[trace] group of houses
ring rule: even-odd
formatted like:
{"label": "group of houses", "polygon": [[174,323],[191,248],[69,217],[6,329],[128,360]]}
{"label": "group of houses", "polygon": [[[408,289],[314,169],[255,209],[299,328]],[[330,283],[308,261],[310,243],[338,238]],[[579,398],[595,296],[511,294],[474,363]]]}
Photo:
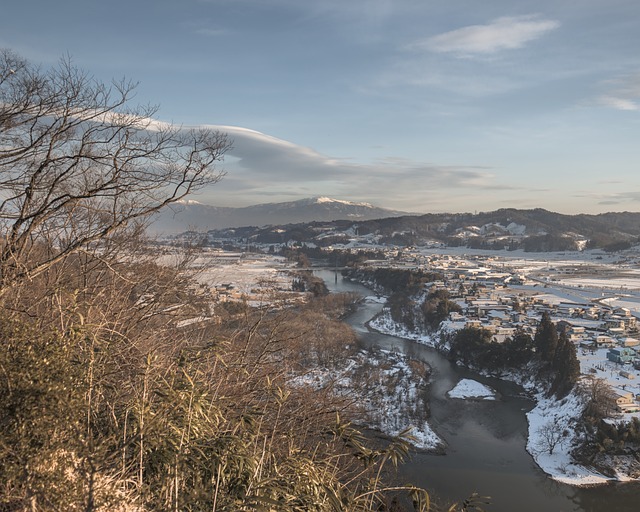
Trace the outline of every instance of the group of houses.
{"label": "group of houses", "polygon": [[[563,331],[582,353],[602,358],[600,366],[607,369],[620,412],[640,412],[640,340],[638,318],[627,308],[614,306],[606,300],[575,302],[553,292],[553,288],[527,283],[526,276],[509,272],[498,265],[487,265],[453,256],[431,255],[417,267],[441,271],[443,280],[432,285],[447,290],[452,298],[461,307],[461,312],[449,313],[448,328],[477,327],[492,331],[494,341],[500,343],[513,336],[518,328],[533,335],[544,311],[551,316],[558,329]],[[416,258],[411,259],[395,263],[400,266],[416,265]]]}

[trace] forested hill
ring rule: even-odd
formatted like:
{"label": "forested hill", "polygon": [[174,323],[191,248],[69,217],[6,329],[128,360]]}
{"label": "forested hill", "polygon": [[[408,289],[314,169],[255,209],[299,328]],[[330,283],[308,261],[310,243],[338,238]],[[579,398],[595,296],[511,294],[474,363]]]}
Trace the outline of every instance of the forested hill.
{"label": "forested hill", "polygon": [[375,220],[316,222],[261,228],[241,228],[230,231],[209,232],[213,236],[230,235],[267,243],[277,243],[292,240],[303,242],[313,242],[322,247],[357,237],[367,237],[381,243],[392,243],[398,245],[419,245],[435,241],[450,246],[466,246],[472,248],[499,249],[535,251],[557,251],[590,248],[603,248],[609,250],[625,249],[637,244],[640,236],[640,212],[567,215],[540,209],[523,210],[515,209],[501,209],[492,212],[412,215],[384,218]]}
{"label": "forested hill", "polygon": [[451,237],[467,241],[476,237],[480,239],[520,238],[546,235],[564,237],[574,240],[588,240],[593,247],[602,247],[612,243],[627,241],[633,242],[640,234],[640,212],[622,212],[618,213],[566,215],[542,209],[521,210],[517,209],[500,209],[493,212],[444,214],[429,214],[418,216],[407,216],[360,222],[361,230],[376,231],[383,235],[391,235],[395,233],[410,233],[419,237],[429,237],[451,242]]}

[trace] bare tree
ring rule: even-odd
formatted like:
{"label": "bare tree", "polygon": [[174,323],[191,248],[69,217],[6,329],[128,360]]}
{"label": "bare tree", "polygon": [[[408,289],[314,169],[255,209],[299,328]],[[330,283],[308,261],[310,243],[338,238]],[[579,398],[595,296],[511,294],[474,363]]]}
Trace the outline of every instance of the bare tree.
{"label": "bare tree", "polygon": [[42,71],[6,49],[0,55],[0,285],[34,277],[68,256],[96,242],[134,230],[160,209],[209,184],[217,182],[223,175],[216,167],[231,144],[224,133],[208,130],[188,130],[152,120],[156,106],[129,106],[136,84],[124,80],[107,86],[78,69],[66,58],[53,68]]}
{"label": "bare tree", "polygon": [[616,396],[613,389],[605,379],[599,378],[592,376],[586,376],[580,383],[580,390],[586,402],[586,406],[583,414],[583,418],[595,424],[601,420],[615,415],[617,411]]}
{"label": "bare tree", "polygon": [[562,443],[566,435],[564,428],[557,423],[552,421],[540,426],[537,430],[539,438],[537,448],[542,451],[548,451],[548,455],[552,455],[556,447],[557,446]]}

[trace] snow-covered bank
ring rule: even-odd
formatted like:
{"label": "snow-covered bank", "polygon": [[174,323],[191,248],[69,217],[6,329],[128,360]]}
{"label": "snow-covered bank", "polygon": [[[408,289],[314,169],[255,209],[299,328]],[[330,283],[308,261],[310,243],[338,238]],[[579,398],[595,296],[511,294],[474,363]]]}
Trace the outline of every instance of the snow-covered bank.
{"label": "snow-covered bank", "polygon": [[527,414],[529,430],[527,449],[541,469],[553,479],[566,484],[578,486],[588,486],[606,483],[613,480],[595,471],[575,463],[569,453],[577,441],[576,424],[585,406],[584,399],[574,392],[561,400],[545,397],[542,393],[536,396],[537,406]]}
{"label": "snow-covered bank", "polygon": [[336,368],[318,368],[301,376],[293,377],[290,382],[296,386],[307,386],[317,389],[330,387],[338,395],[352,397],[363,411],[363,426],[379,431],[388,436],[396,437],[406,430],[410,429],[408,441],[416,448],[421,450],[439,452],[444,448],[444,442],[433,430],[427,421],[428,407],[422,395],[428,382],[428,369],[425,364],[412,360],[400,353],[383,350],[369,350],[356,352]]}
{"label": "snow-covered bank", "polygon": [[367,324],[368,327],[381,333],[405,339],[411,340],[424,345],[436,348],[436,338],[428,334],[407,329],[406,327],[393,321],[387,309],[383,309],[383,311],[370,320]]}
{"label": "snow-covered bank", "polygon": [[495,390],[476,381],[469,379],[461,379],[454,388],[446,393],[450,398],[463,399],[488,400],[495,400],[497,399]]}
{"label": "snow-covered bank", "polygon": [[638,481],[638,462],[635,456],[622,455],[610,456],[602,453],[597,459],[611,476],[604,475],[596,470],[576,463],[570,452],[582,441],[577,426],[585,406],[585,398],[575,391],[561,400],[545,397],[542,393],[536,397],[537,405],[527,415],[529,426],[529,434],[527,450],[533,457],[542,470],[555,480],[574,486],[592,486],[614,481],[621,482]]}

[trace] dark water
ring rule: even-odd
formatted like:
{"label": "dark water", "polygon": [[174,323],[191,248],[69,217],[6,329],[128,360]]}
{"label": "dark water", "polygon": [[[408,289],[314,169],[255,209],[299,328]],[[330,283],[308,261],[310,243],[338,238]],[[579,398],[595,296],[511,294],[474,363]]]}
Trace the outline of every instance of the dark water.
{"label": "dark water", "polygon": [[[399,477],[402,482],[408,482],[426,488],[446,502],[460,501],[474,492],[491,497],[491,504],[486,507],[487,512],[567,512],[571,511],[600,512],[640,512],[640,484],[613,484],[591,488],[578,488],[557,483],[549,478],[539,469],[525,449],[527,434],[526,412],[535,404],[521,396],[520,389],[512,383],[484,377],[453,365],[436,351],[413,342],[369,331],[363,324],[378,312],[382,306],[375,304],[365,304],[346,320],[359,334],[363,345],[394,349],[427,362],[433,370],[430,392],[431,415],[430,424],[448,445],[446,456],[416,453],[401,468]],[[500,392],[501,400],[481,402],[448,399],[445,394],[463,378],[471,378],[490,386]],[[371,291],[357,284],[345,281],[339,276],[336,284],[333,271],[316,271],[332,291],[350,291],[365,295],[373,295]]]}

